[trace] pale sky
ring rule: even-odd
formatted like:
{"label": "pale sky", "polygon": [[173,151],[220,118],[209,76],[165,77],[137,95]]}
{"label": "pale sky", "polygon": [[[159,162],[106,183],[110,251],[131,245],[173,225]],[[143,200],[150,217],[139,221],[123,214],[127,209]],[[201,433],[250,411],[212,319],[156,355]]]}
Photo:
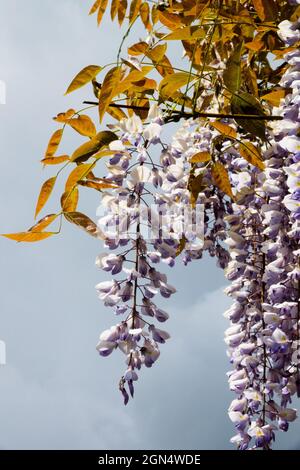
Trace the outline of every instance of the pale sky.
{"label": "pale sky", "polygon": [[[116,321],[111,310],[103,307],[96,294],[94,284],[110,278],[94,266],[95,255],[103,251],[100,243],[65,222],[61,235],[34,245],[18,244],[0,237],[1,262],[0,339],[6,342],[8,363],[0,369],[0,449],[231,449],[230,438],[234,433],[226,411],[233,396],[228,390],[226,372],[230,367],[226,356],[223,332],[228,325],[222,314],[231,303],[221,291],[226,283],[214,260],[206,259],[189,266],[165,271],[179,290],[173,298],[160,304],[171,314],[167,329],[173,338],[161,347],[161,357],[154,367],[141,373],[134,400],[124,407],[117,386],[118,380],[124,369],[124,357],[117,353],[106,359],[98,356],[95,348],[100,332]],[[116,23],[112,24],[107,16],[99,31],[95,18],[87,15],[91,1],[75,0],[0,0],[0,79],[6,83],[7,90],[6,105],[0,105],[1,193],[0,232],[16,232],[32,226],[34,208],[41,183],[51,175],[51,170],[42,170],[40,163],[50,135],[56,127],[52,117],[70,107],[80,108],[82,100],[92,98],[88,87],[64,98],[63,94],[72,77],[87,64],[103,65],[115,59],[121,36]],[[298,448],[300,426],[292,423],[289,434],[278,433],[276,449]],[[96,193],[84,196],[81,208],[94,218],[99,201]],[[82,138],[70,132],[61,151],[69,152],[82,142]],[[56,191],[48,207],[49,214],[58,207],[59,199]]]}

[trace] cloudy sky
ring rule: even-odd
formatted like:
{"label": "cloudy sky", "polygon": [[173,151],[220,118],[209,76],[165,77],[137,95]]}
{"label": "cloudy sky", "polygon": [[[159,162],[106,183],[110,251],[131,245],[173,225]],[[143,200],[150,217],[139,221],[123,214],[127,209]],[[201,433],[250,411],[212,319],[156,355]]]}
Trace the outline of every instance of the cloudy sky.
{"label": "cloudy sky", "polygon": [[[161,357],[155,367],[142,373],[136,388],[136,397],[127,407],[123,405],[116,385],[124,368],[123,357],[117,353],[105,360],[96,354],[95,347],[100,332],[114,322],[111,311],[102,307],[96,296],[94,285],[107,277],[94,267],[94,258],[102,250],[101,243],[65,223],[61,235],[34,245],[19,244],[0,238],[1,258],[0,337],[7,345],[7,365],[0,368],[0,449],[230,449],[229,439],[233,433],[226,412],[231,396],[227,389],[226,372],[228,366],[223,339],[223,331],[228,324],[221,314],[230,303],[222,292],[225,282],[222,272],[217,269],[213,260],[207,259],[186,268],[180,266],[169,275],[180,291],[164,305],[171,315],[168,328],[173,338],[162,349]],[[111,63],[116,55],[122,33],[106,18],[100,30],[96,27],[95,18],[87,15],[91,0],[0,0],[0,80],[5,81],[7,88],[6,105],[0,105],[1,204],[0,233],[20,231],[32,224],[34,207],[41,182],[50,177],[50,171],[42,169],[39,163],[55,123],[50,118],[71,106],[79,108],[84,99],[91,98],[88,88],[64,98],[65,88],[76,73],[86,65]],[[289,435],[278,434],[277,449],[298,448],[299,424],[294,424]],[[97,194],[84,196],[82,206],[93,218],[99,201]],[[68,152],[83,140],[70,132],[61,151]],[[49,205],[49,214],[57,208],[59,193],[55,193]]]}

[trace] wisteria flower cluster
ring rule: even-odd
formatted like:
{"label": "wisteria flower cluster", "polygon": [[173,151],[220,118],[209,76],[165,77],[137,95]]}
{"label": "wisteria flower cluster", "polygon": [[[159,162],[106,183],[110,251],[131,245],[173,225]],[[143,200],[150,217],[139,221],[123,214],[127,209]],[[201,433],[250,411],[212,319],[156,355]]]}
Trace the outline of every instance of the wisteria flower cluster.
{"label": "wisteria flower cluster", "polygon": [[[119,382],[125,405],[134,393],[134,382],[138,380],[138,371],[142,366],[151,367],[160,355],[159,346],[169,340],[169,334],[158,326],[170,317],[156,302],[157,295],[168,298],[177,291],[169,284],[165,273],[157,268],[163,264],[173,268],[180,253],[185,264],[202,257],[204,251],[217,258],[217,264],[223,269],[230,284],[225,291],[234,301],[224,315],[231,323],[224,335],[232,370],[228,374],[229,386],[235,397],[229,407],[229,416],[237,431],[231,441],[240,449],[270,449],[277,429],[287,431],[290,423],[296,419],[296,410],[290,406],[294,394],[300,396],[299,339],[300,310],[299,301],[300,269],[299,265],[300,175],[299,104],[300,72],[300,52],[293,50],[284,56],[288,66],[279,84],[289,92],[274,113],[282,116],[283,120],[269,128],[266,141],[262,146],[265,168],[263,172],[241,156],[237,145],[218,141],[219,131],[200,119],[191,118],[183,122],[168,145],[162,141],[164,116],[157,105],[151,106],[146,124],[136,115],[122,120],[113,130],[118,133],[120,139],[109,144],[112,155],[107,166],[108,174],[106,179],[118,187],[103,194],[102,207],[106,207],[106,214],[100,217],[99,226],[105,235],[105,246],[108,251],[98,256],[96,262],[97,266],[114,276],[113,280],[99,283],[96,288],[105,306],[112,307],[120,320],[117,324],[101,334],[97,348],[101,356],[107,356],[117,349],[124,353],[127,367]],[[205,154],[214,155],[213,160],[229,170],[234,199],[215,185],[211,162],[204,158]],[[279,26],[279,36],[289,47],[299,40],[299,23],[284,21]],[[244,132],[234,122],[224,119],[223,124],[230,125],[240,143]],[[193,155],[203,155],[202,159],[194,159]],[[213,101],[211,111],[216,111]]]}

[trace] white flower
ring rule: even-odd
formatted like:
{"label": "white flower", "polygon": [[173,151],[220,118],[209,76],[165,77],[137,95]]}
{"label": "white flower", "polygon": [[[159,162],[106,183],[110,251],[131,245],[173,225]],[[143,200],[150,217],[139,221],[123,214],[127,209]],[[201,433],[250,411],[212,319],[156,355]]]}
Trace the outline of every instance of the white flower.
{"label": "white flower", "polygon": [[279,141],[279,145],[284,149],[290,151],[288,152],[295,153],[300,152],[300,139],[295,136],[285,136],[284,138]]}

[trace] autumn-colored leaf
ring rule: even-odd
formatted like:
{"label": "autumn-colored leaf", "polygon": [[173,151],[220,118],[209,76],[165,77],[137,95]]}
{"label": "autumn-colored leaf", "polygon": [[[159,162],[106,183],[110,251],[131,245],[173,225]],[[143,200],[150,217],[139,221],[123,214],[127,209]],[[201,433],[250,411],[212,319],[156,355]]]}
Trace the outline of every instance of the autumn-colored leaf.
{"label": "autumn-colored leaf", "polygon": [[94,124],[90,117],[86,115],[79,115],[77,118],[71,119],[67,123],[75,130],[79,133],[84,136],[93,137],[96,135],[96,129]]}
{"label": "autumn-colored leaf", "polygon": [[1,235],[9,239],[19,242],[35,242],[43,240],[53,235],[55,233],[53,232],[35,232],[32,231],[28,232],[23,232],[8,234],[3,234]]}
{"label": "autumn-colored leaf", "polygon": [[[231,109],[233,114],[251,115],[255,115],[266,116],[264,110],[259,101],[252,95],[246,92],[244,92],[237,95],[233,95],[231,102]],[[262,140],[266,140],[265,134],[266,130],[266,126],[264,120],[261,120],[242,118],[239,117],[234,119],[244,130],[248,132],[252,135],[256,137],[260,137]]]}
{"label": "autumn-colored leaf", "polygon": [[129,18],[129,24],[132,24],[136,19],[139,14],[140,7],[142,2],[142,0],[132,0],[131,5],[130,3]]}
{"label": "autumn-colored leaf", "polygon": [[209,152],[205,151],[201,152],[199,152],[194,155],[190,158],[190,162],[193,163],[199,163],[206,162],[210,160],[211,160],[211,156]]}
{"label": "autumn-colored leaf", "polygon": [[49,214],[38,221],[35,225],[31,227],[28,231],[35,232],[41,232],[53,222],[58,216],[58,214]]}
{"label": "autumn-colored leaf", "polygon": [[55,165],[63,163],[69,160],[69,156],[67,155],[60,155],[62,156],[50,157],[46,157],[40,161],[45,165]]}
{"label": "autumn-colored leaf", "polygon": [[51,177],[51,178],[44,182],[41,188],[36,207],[35,214],[35,218],[36,218],[38,214],[42,209],[48,200],[51,194],[54,187],[56,181],[56,177]]}
{"label": "autumn-colored leaf", "polygon": [[120,26],[121,26],[123,22],[126,15],[127,6],[128,4],[127,0],[121,0],[119,1],[118,10],[118,21]]}
{"label": "autumn-colored leaf", "polygon": [[94,168],[95,164],[96,163],[91,163],[89,164],[81,164],[76,167],[69,175],[65,185],[65,192],[69,192],[69,191],[73,190],[74,186],[76,186],[77,182],[87,176],[88,173]]}
{"label": "autumn-colored leaf", "polygon": [[220,189],[231,198],[234,199],[228,174],[227,170],[221,162],[216,162],[212,165],[211,174],[212,172],[212,177],[215,183],[219,188]]}
{"label": "autumn-colored leaf", "polygon": [[187,240],[184,235],[180,240],[178,245],[177,248],[176,252],[176,256],[179,256],[181,254],[185,247],[187,242]]}
{"label": "autumn-colored leaf", "polygon": [[97,226],[89,217],[82,213],[73,211],[74,212],[68,212],[64,213],[64,217],[70,222],[78,226],[83,229],[89,234],[92,236],[96,237],[99,235],[98,231]]}
{"label": "autumn-colored leaf", "polygon": [[91,15],[97,11],[100,5],[102,0],[96,0],[92,6],[89,12],[89,15]]}
{"label": "autumn-colored leaf", "polygon": [[204,175],[200,174],[196,176],[192,173],[189,177],[188,185],[188,189],[190,193],[190,202],[193,208],[194,207],[195,207],[199,193],[204,190],[203,180],[203,176]]}
{"label": "autumn-colored leaf", "polygon": [[149,47],[149,46],[146,42],[142,41],[139,42],[134,44],[128,48],[128,54],[133,56],[138,55],[145,54]]}
{"label": "autumn-colored leaf", "polygon": [[92,188],[98,191],[102,191],[104,189],[115,189],[119,187],[119,186],[116,185],[108,182],[101,182],[90,180],[87,180],[83,181],[78,181],[78,185],[79,184],[86,187]]}
{"label": "autumn-colored leaf", "polygon": [[111,131],[102,131],[98,133],[90,141],[86,142],[76,149],[71,157],[71,161],[81,162],[87,160],[91,156],[97,153],[102,148],[109,145],[109,143],[113,141],[118,139],[117,135]]}
{"label": "autumn-colored leaf", "polygon": [[247,160],[247,161],[261,170],[265,170],[265,166],[260,152],[256,146],[250,142],[246,141],[244,141],[240,143],[239,147],[239,151],[242,157]]}
{"label": "autumn-colored leaf", "polygon": [[70,93],[77,89],[78,89],[83,86],[90,82],[99,74],[102,69],[103,68],[97,65],[89,65],[81,70],[75,77],[72,81],[67,90],[65,93],[66,94]]}
{"label": "autumn-colored leaf", "polygon": [[55,153],[61,141],[63,133],[63,129],[57,129],[53,134],[50,139],[45,153],[45,157],[52,157]]}
{"label": "autumn-colored leaf", "polygon": [[275,21],[277,17],[278,13],[277,3],[273,0],[252,0],[253,4],[258,16],[259,16],[260,20],[265,21]]}
{"label": "autumn-colored leaf", "polygon": [[72,191],[66,192],[64,192],[61,197],[61,206],[64,212],[71,212],[76,211],[77,205],[78,205],[79,195],[79,191],[77,187],[76,187],[71,190]]}
{"label": "autumn-colored leaf", "polygon": [[243,42],[240,42],[238,46],[234,50],[227,62],[225,72],[224,70],[223,77],[224,83],[225,85],[231,93],[235,93],[239,91],[241,84],[241,55],[243,47]]}
{"label": "autumn-colored leaf", "polygon": [[149,31],[151,30],[150,15],[150,8],[148,2],[147,3],[146,1],[141,4],[139,14],[140,12],[140,16],[145,28]]}
{"label": "autumn-colored leaf", "polygon": [[99,7],[97,16],[97,20],[98,26],[99,26],[102,20],[104,14],[106,10],[108,2],[108,0],[101,0]]}
{"label": "autumn-colored leaf", "polygon": [[65,123],[77,112],[73,109],[70,109],[65,112],[61,113],[60,113],[55,117],[53,118],[56,122]]}
{"label": "autumn-colored leaf", "polygon": [[192,82],[196,77],[192,76],[187,72],[178,72],[171,75],[166,76],[160,83],[159,88],[160,92],[160,96],[164,99],[167,99],[174,94],[175,90],[176,91],[189,82],[192,83]]}
{"label": "autumn-colored leaf", "polygon": [[99,97],[99,117],[101,122],[108,107],[111,102],[112,98],[116,95],[116,91],[121,80],[121,67],[113,67],[106,75],[103,82],[100,92]]}
{"label": "autumn-colored leaf", "polygon": [[280,89],[271,92],[261,97],[262,99],[267,101],[268,102],[273,106],[277,107],[280,105],[281,99],[283,99],[284,98],[286,94],[286,90],[282,89]]}
{"label": "autumn-colored leaf", "polygon": [[219,121],[213,121],[215,122],[210,122],[210,125],[220,132],[223,135],[233,139],[237,137],[237,133],[235,129],[230,126]]}
{"label": "autumn-colored leaf", "polygon": [[111,18],[113,21],[116,16],[118,11],[119,5],[120,0],[112,0],[111,5],[110,16],[111,14]]}

